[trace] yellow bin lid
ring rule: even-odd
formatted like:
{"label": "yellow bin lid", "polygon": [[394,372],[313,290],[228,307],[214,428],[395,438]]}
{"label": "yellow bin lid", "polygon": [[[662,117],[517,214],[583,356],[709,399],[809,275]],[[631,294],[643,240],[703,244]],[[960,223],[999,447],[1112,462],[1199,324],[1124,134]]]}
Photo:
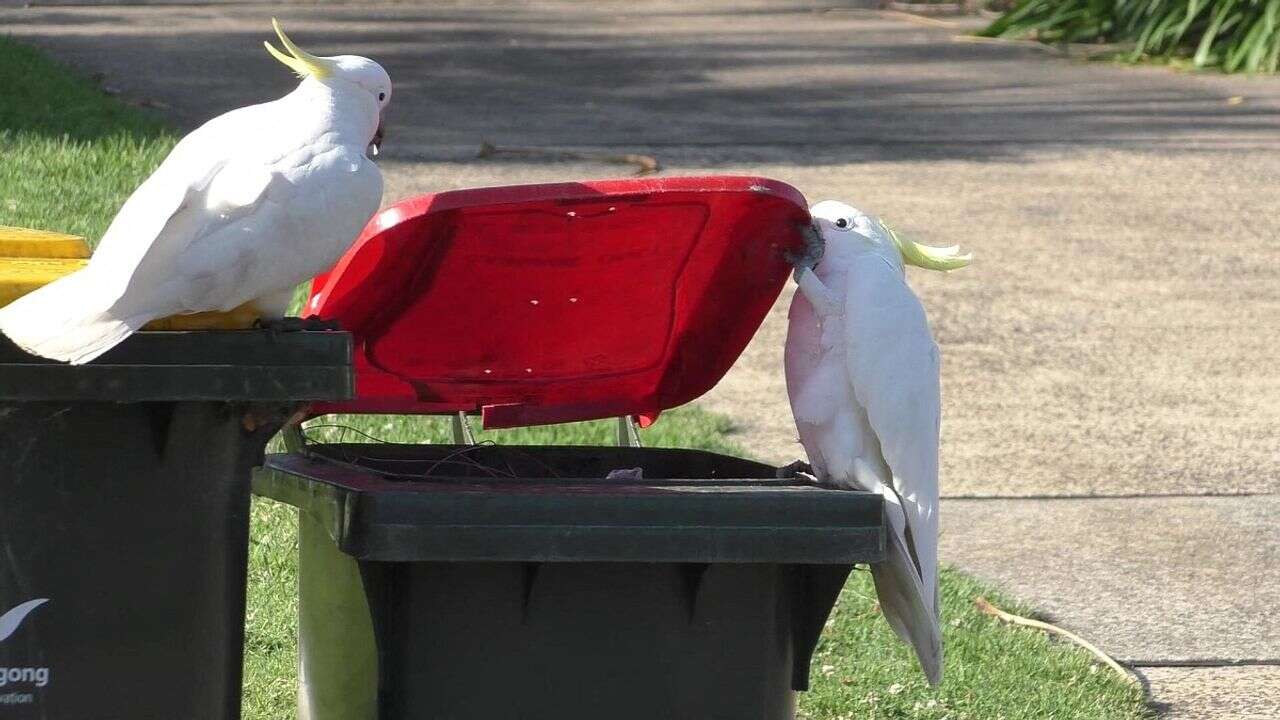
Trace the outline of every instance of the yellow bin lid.
{"label": "yellow bin lid", "polygon": [[[86,266],[92,251],[86,240],[78,236],[34,229],[0,226],[0,306],[4,306],[50,282]],[[225,313],[215,312],[174,316],[155,321],[145,326],[145,330],[179,330],[238,329],[251,327],[259,314],[247,305]]]}

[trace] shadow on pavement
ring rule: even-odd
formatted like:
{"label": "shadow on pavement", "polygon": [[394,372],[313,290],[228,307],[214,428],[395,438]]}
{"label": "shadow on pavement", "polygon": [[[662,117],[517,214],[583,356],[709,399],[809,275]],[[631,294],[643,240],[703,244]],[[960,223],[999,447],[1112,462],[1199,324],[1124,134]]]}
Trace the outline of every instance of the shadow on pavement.
{"label": "shadow on pavement", "polygon": [[[448,159],[468,156],[484,139],[505,145],[649,149],[710,164],[751,161],[763,153],[808,157],[818,164],[860,160],[1004,159],[1051,147],[1160,148],[1177,151],[1245,145],[1276,147],[1276,84],[1194,78],[1154,69],[1127,69],[1059,60],[1030,62],[1027,48],[956,43],[946,30],[911,25],[877,13],[774,4],[735,8],[714,3],[645,5],[642,12],[622,4],[525,6],[429,7],[398,5],[35,8],[0,12],[0,25],[79,65],[102,71],[127,93],[161,100],[188,127],[229,108],[273,98],[290,88],[291,78],[262,52],[271,13],[278,13],[297,41],[318,54],[361,53],[382,61],[397,83],[389,119],[392,159]],[[1238,88],[1273,95],[1233,106],[1225,102]]]}

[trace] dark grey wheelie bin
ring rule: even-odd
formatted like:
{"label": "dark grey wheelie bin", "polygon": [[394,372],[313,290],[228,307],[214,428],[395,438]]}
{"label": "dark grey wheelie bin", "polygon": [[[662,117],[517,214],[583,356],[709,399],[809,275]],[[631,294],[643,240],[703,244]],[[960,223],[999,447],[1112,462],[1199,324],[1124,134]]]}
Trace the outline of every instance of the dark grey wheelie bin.
{"label": "dark grey wheelie bin", "polygon": [[[306,454],[272,456],[256,476],[255,491],[300,507],[301,717],[311,720],[482,718],[777,720],[794,716],[794,691],[807,689],[810,656],[852,564],[883,558],[882,509],[878,495],[820,489],[794,479],[775,479],[775,467],[705,452],[638,448],[378,445],[312,445]],[[603,480],[612,469],[639,467],[646,480]]]}
{"label": "dark grey wheelie bin", "polygon": [[306,401],[343,399],[351,394],[351,339],[346,333],[245,331],[141,332],[89,365],[74,367],[33,358],[0,338],[0,679],[0,718],[21,720],[235,720],[240,708],[251,468],[260,463],[267,440]]}
{"label": "dark grey wheelie bin", "polygon": [[[255,491],[300,508],[300,716],[308,720],[674,719],[777,720],[793,717],[795,691],[807,688],[810,655],[852,564],[881,560],[885,544],[879,496],[817,488],[760,463],[705,452],[619,447],[510,447],[467,444],[462,418],[455,415],[458,445],[301,444],[295,453],[271,456],[255,477]],[[381,213],[333,271],[315,283],[308,311],[336,320],[355,336],[356,399],[312,408],[314,413],[480,413],[490,428],[621,417],[620,438],[635,446],[631,418],[645,423],[711,389],[742,351],[773,304],[790,270],[783,253],[800,247],[809,218],[803,198],[791,187],[764,178],[714,177],[614,181],[460,191],[410,199]]]}

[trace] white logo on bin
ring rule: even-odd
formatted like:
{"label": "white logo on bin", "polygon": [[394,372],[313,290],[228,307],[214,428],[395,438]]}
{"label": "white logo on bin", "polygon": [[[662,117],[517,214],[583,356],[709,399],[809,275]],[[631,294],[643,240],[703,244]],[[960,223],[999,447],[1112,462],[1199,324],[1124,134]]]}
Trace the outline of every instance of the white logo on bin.
{"label": "white logo on bin", "polygon": [[0,642],[5,641],[16,632],[29,614],[40,606],[48,602],[47,598],[29,600],[17,606],[0,616]]}
{"label": "white logo on bin", "polygon": [[[6,689],[13,686],[28,685],[37,688],[44,688],[50,684],[50,669],[46,667],[0,667],[0,689]],[[23,603],[0,615],[0,643],[14,635],[29,615],[36,609],[49,601],[46,597]],[[29,692],[9,692],[0,694],[0,705],[27,705],[37,702],[37,696]]]}

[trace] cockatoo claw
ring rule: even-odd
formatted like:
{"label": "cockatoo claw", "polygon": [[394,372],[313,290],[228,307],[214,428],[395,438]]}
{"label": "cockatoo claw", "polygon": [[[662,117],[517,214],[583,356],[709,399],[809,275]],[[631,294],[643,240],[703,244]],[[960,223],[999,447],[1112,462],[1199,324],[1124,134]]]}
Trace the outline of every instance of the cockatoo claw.
{"label": "cockatoo claw", "polygon": [[775,475],[777,479],[786,479],[802,477],[804,476],[813,477],[813,470],[810,464],[804,461],[798,460],[787,465],[777,468]]}
{"label": "cockatoo claw", "polygon": [[304,330],[313,331],[341,331],[341,326],[337,320],[331,319],[323,319],[318,316],[312,315],[303,319]]}
{"label": "cockatoo claw", "polygon": [[797,472],[794,477],[807,483],[812,485],[821,487],[824,486],[824,482],[812,474],[804,472]]}
{"label": "cockatoo claw", "polygon": [[276,333],[311,331],[333,331],[340,330],[339,322],[332,320],[326,320],[314,315],[306,318],[293,317],[273,318],[260,318],[254,321],[254,327]]}

